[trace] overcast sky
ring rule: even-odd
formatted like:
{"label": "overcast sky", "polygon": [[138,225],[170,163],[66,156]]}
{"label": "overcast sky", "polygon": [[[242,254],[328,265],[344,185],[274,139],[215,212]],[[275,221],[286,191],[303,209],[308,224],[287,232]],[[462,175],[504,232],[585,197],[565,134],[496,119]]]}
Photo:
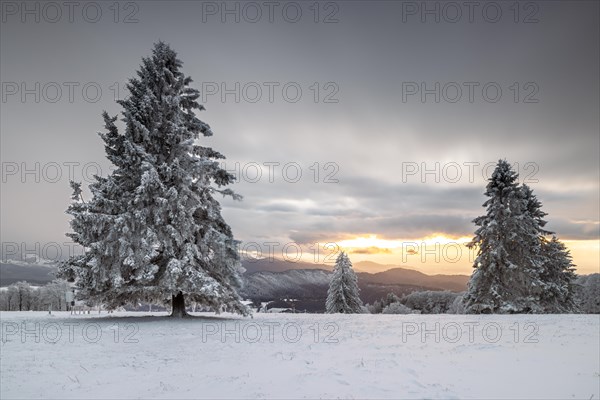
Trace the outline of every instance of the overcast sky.
{"label": "overcast sky", "polygon": [[[232,188],[244,196],[243,202],[223,201],[224,214],[238,240],[258,243],[264,252],[272,241],[279,256],[285,243],[294,242],[308,249],[310,244],[365,239],[354,250],[354,259],[417,266],[417,259],[404,260],[397,243],[416,242],[437,234],[454,239],[473,236],[472,219],[483,213],[485,177],[500,157],[510,161],[543,202],[550,228],[570,245],[581,272],[598,272],[599,199],[599,5],[598,1],[480,2],[470,10],[463,2],[344,1],[321,3],[316,8],[313,2],[253,2],[135,1],[114,6],[113,2],[80,2],[72,7],[64,2],[3,2],[0,40],[2,189],[1,194],[1,230],[4,251],[8,243],[64,243],[69,226],[65,211],[70,200],[69,175],[86,183],[94,173],[108,174],[110,170],[98,132],[102,127],[101,111],[117,114],[121,111],[113,98],[126,96],[124,86],[157,40],[166,41],[177,51],[196,87],[202,91],[206,110],[198,116],[212,126],[215,136],[201,141],[227,156],[226,167],[233,170],[239,165],[240,181]],[[426,261],[429,271],[470,272],[469,262]]]}

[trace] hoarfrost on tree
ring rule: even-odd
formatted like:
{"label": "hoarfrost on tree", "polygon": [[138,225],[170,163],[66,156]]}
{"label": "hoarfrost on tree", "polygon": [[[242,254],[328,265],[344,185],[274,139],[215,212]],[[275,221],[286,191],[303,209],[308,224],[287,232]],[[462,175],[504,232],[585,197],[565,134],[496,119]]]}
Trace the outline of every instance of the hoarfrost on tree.
{"label": "hoarfrost on tree", "polygon": [[349,258],[345,252],[341,252],[337,259],[330,282],[326,303],[326,313],[362,313],[362,302],[359,296],[359,290],[357,282],[357,277],[352,268],[352,264]]}
{"label": "hoarfrost on tree", "polygon": [[230,311],[246,315],[250,312],[241,302],[237,290],[241,286],[239,253],[231,229],[221,216],[221,207],[214,195],[219,194],[239,199],[239,195],[223,187],[235,181],[233,175],[221,168],[218,161],[223,155],[198,143],[199,135],[209,136],[213,134],[208,124],[198,119],[195,112],[205,110],[198,102],[199,92],[190,86],[192,80],[181,72],[182,63],[167,43],[155,43],[151,57],[144,58],[135,78],[130,79],[127,87],[131,96],[118,102],[122,107],[124,132],[120,133],[116,123],[117,117],[103,113],[105,131],[100,133],[108,159],[116,167],[108,177],[95,177],[95,182],[90,185],[91,199],[85,202],[80,183],[72,182],[73,202],[66,212],[72,216],[70,237],[87,250],[82,256],[74,257],[61,266],[61,275],[75,281],[81,297],[103,302],[111,309],[127,303],[143,301],[173,305],[173,316],[186,316],[185,303],[191,302],[205,306],[217,312]]}
{"label": "hoarfrost on tree", "polygon": [[478,217],[474,221],[478,228],[473,239],[467,246],[479,248],[474,265],[474,270],[464,297],[465,310],[470,313],[538,313],[571,312],[575,310],[572,292],[575,275],[568,251],[556,238],[550,240],[546,237],[552,233],[544,229],[546,213],[541,210],[541,204],[528,185],[519,186],[518,176],[506,160],[500,160],[487,184],[485,195],[490,198],[482,205],[487,209],[486,215]]}

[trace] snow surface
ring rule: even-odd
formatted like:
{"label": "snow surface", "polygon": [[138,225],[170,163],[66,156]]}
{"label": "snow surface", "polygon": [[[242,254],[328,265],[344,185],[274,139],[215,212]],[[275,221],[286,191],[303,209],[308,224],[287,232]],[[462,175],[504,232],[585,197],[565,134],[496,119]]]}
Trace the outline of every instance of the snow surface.
{"label": "snow surface", "polygon": [[255,314],[253,318],[197,313],[197,318],[173,321],[162,313],[129,313],[70,315],[66,312],[55,313],[51,316],[44,312],[1,312],[2,328],[0,398],[377,398],[479,398],[598,399],[600,395],[600,315],[522,315],[516,316]]}

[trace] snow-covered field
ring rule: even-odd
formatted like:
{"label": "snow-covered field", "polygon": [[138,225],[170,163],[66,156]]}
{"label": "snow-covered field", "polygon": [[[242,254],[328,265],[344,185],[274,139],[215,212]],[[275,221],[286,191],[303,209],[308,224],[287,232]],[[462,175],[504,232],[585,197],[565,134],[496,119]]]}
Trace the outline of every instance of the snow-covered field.
{"label": "snow-covered field", "polygon": [[0,398],[374,398],[479,398],[598,399],[600,395],[600,315],[548,316],[361,315],[255,314],[253,319],[227,315],[195,314],[199,318],[172,320],[159,313],[130,313],[71,315],[65,312],[51,315],[41,312],[2,312],[1,377]]}

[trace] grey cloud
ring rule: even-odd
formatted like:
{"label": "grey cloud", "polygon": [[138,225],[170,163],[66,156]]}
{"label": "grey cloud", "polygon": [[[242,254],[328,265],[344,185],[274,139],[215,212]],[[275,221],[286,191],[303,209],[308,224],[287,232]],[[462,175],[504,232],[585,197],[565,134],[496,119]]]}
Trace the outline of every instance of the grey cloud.
{"label": "grey cloud", "polygon": [[[572,220],[598,221],[600,168],[599,75],[598,2],[538,2],[540,23],[515,25],[508,9],[499,24],[483,21],[451,23],[421,23],[418,16],[402,23],[402,2],[341,1],[338,23],[316,25],[310,17],[293,24],[284,21],[249,23],[221,23],[218,16],[202,23],[202,2],[141,1],[138,24],[115,24],[110,17],[97,22],[21,23],[18,16],[0,25],[0,64],[3,82],[79,82],[98,82],[104,93],[97,102],[85,101],[78,90],[74,101],[47,102],[21,101],[19,94],[2,103],[0,123],[2,162],[98,162],[108,172],[101,142],[95,133],[102,127],[101,110],[114,114],[121,110],[114,102],[114,83],[118,83],[124,97],[123,85],[158,38],[172,44],[198,88],[208,82],[226,83],[231,87],[237,82],[294,82],[302,86],[303,98],[295,103],[284,101],[279,90],[274,102],[263,99],[255,103],[209,96],[199,117],[210,124],[216,135],[201,141],[228,156],[227,162],[299,162],[304,176],[298,183],[288,183],[279,173],[272,184],[264,179],[255,184],[242,181],[232,187],[246,198],[241,202],[221,199],[225,216],[240,239],[277,238],[308,242],[352,234],[373,233],[385,237],[423,235],[438,231],[461,235],[474,231],[470,220],[483,213],[484,181],[450,184],[420,183],[418,179],[402,183],[402,162],[488,162],[503,158],[519,163],[535,162],[538,167],[533,187],[549,214],[550,225],[563,237],[598,239],[598,229]],[[68,222],[69,187],[66,178],[55,184],[26,182],[11,178],[1,184],[1,233],[4,240],[63,241]],[[402,101],[402,82],[468,82],[497,82],[504,89],[501,102],[462,102]],[[537,83],[539,103],[513,102],[510,86],[517,81],[522,101],[527,81]],[[339,184],[323,183],[326,162],[337,163]],[[337,84],[336,104],[323,102],[328,81]],[[311,167],[317,161],[321,168],[318,183],[314,183]],[[316,81],[320,89],[316,103],[312,86]]]}

